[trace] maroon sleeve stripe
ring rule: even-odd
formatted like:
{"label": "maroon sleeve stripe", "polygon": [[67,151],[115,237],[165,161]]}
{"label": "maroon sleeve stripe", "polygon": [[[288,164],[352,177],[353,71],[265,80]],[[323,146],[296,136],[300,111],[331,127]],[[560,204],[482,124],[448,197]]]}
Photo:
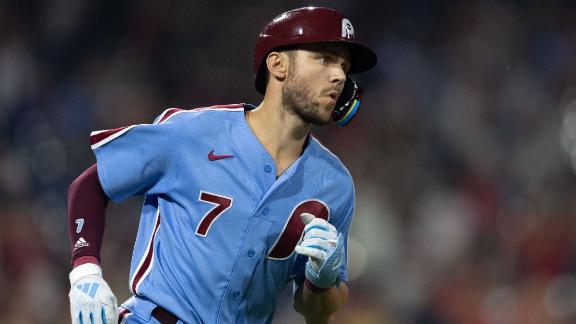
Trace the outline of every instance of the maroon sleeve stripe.
{"label": "maroon sleeve stripe", "polygon": [[185,111],[185,110],[177,108],[170,108],[166,110],[165,110],[160,117],[156,123],[156,124],[160,124],[164,122],[177,113]]}
{"label": "maroon sleeve stripe", "polygon": [[91,147],[93,150],[121,136],[128,131],[138,125],[132,125],[130,126],[122,127],[113,129],[100,131],[95,131],[90,134]]}
{"label": "maroon sleeve stripe", "polygon": [[120,128],[108,129],[110,130],[97,131],[93,132],[90,136],[90,141],[91,145],[93,145],[117,133],[127,128],[128,127],[118,127]]}

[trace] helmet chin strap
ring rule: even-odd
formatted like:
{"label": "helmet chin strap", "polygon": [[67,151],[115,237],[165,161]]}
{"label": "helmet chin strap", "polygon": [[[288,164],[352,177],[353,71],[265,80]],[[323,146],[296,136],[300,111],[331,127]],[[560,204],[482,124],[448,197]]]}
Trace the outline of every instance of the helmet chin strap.
{"label": "helmet chin strap", "polygon": [[342,92],[337,102],[334,110],[332,116],[332,118],[338,126],[343,127],[350,123],[350,122],[358,112],[359,108],[363,95],[363,90],[353,79],[347,78]]}

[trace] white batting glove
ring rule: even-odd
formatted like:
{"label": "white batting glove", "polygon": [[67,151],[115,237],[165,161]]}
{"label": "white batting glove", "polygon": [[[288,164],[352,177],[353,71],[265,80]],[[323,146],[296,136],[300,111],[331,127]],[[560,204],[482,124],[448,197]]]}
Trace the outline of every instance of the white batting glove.
{"label": "white batting glove", "polygon": [[72,324],[114,324],[118,323],[117,301],[109,286],[102,277],[102,271],[100,266],[92,263],[87,263],[76,267],[70,272],[69,277],[71,285],[71,289],[69,295]]}
{"label": "white batting glove", "polygon": [[316,286],[322,288],[330,288],[334,286],[339,278],[340,268],[344,259],[344,239],[341,234],[337,232],[336,228],[325,220],[314,216],[308,213],[302,213],[301,218],[305,225],[303,239],[295,248],[295,252],[309,257],[306,265],[305,274],[307,279]]}

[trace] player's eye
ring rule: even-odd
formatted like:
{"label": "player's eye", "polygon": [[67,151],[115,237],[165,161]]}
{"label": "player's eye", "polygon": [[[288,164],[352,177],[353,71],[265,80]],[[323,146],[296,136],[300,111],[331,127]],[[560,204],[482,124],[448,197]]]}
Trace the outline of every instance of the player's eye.
{"label": "player's eye", "polygon": [[345,62],[346,63],[342,63],[342,67],[343,71],[347,74],[349,72],[350,68],[350,64]]}
{"label": "player's eye", "polygon": [[328,65],[332,63],[333,61],[332,57],[331,56],[322,54],[317,56],[317,60],[323,65]]}

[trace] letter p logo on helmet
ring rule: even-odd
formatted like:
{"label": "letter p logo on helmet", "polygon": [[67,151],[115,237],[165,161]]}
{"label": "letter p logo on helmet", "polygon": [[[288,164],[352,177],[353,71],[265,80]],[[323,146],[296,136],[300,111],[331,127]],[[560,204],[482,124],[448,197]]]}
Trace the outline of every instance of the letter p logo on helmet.
{"label": "letter p logo on helmet", "polygon": [[350,21],[346,18],[343,18],[342,21],[342,32],[341,36],[344,38],[353,39],[354,37],[354,30],[353,26]]}

